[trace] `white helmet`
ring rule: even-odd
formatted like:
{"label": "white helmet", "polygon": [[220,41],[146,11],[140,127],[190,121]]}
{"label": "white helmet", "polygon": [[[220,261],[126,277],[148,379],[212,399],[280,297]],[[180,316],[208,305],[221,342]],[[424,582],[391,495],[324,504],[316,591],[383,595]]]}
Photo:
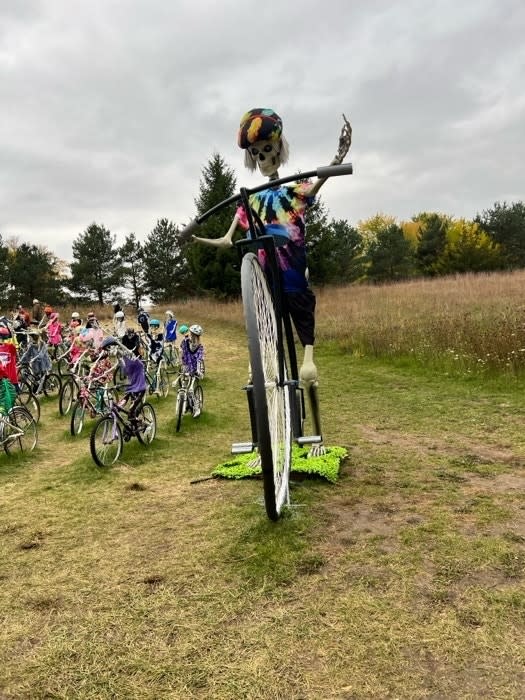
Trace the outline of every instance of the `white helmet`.
{"label": "white helmet", "polygon": [[170,310],[167,310],[165,313],[166,316],[174,317],[174,313]]}
{"label": "white helmet", "polygon": [[192,324],[189,329],[190,333],[195,334],[193,335],[200,336],[203,332],[203,330],[201,326],[197,324]]}
{"label": "white helmet", "polygon": [[117,311],[115,314],[115,318],[120,319],[124,319],[125,315],[123,311]]}
{"label": "white helmet", "polygon": [[80,319],[80,314],[78,312],[74,312],[71,314],[71,318],[74,319]]}

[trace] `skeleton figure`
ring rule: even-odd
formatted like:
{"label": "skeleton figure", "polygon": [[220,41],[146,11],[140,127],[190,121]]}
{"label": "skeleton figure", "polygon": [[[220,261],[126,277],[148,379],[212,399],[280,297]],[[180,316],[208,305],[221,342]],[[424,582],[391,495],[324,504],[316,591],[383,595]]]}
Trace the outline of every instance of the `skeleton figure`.
{"label": "skeleton figure", "polygon": [[[271,188],[271,181],[279,178],[278,169],[288,161],[290,147],[282,133],[282,120],[273,110],[256,108],[249,111],[242,117],[238,134],[238,144],[245,152],[244,165],[253,172],[258,168],[262,175],[269,178],[269,189],[250,196],[250,205],[259,216],[269,232],[280,233],[286,237],[288,242],[277,248],[277,256],[283,279],[284,290],[291,317],[304,350],[304,356],[299,375],[310,401],[314,426],[317,435],[321,435],[321,425],[317,397],[318,375],[313,358],[315,319],[315,296],[308,285],[305,246],[305,219],[306,211],[325,182],[326,178]],[[227,233],[220,239],[206,239],[193,236],[194,240],[204,244],[219,247],[231,246],[234,233],[239,226],[246,229],[248,225],[245,210],[240,206]],[[339,140],[338,150],[330,164],[334,165],[342,163],[350,147],[352,131],[350,123],[343,114],[344,123]],[[315,455],[325,453],[322,444],[311,447],[310,454]]]}

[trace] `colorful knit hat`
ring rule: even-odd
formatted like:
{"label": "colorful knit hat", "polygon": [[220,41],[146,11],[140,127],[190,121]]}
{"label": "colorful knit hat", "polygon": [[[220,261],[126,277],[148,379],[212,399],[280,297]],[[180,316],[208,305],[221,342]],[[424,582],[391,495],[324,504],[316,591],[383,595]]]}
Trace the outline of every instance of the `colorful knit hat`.
{"label": "colorful knit hat", "polygon": [[271,109],[255,108],[245,113],[241,120],[238,135],[238,144],[240,148],[246,149],[255,142],[262,140],[269,140],[276,141],[281,138],[283,126],[281,118]]}

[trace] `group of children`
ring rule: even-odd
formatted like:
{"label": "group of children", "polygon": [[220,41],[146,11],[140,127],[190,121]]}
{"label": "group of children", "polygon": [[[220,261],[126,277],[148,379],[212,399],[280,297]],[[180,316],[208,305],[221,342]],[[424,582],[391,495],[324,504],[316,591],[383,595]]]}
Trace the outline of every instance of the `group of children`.
{"label": "group of children", "polygon": [[[163,326],[157,318],[150,318],[149,314],[143,307],[139,307],[137,314],[137,323],[144,335],[144,339],[148,347],[149,357],[156,362],[160,362],[166,344],[176,345],[178,331],[182,338],[180,346],[181,370],[201,380],[204,376],[204,347],[201,340],[203,330],[201,326],[195,323],[190,326],[184,324],[179,327],[173,311],[167,309]],[[133,326],[128,326],[125,314],[120,304],[116,303],[113,306],[113,326],[114,336],[129,350],[138,358],[141,354],[141,338]],[[193,416],[198,417],[202,409],[194,400],[193,405]]]}

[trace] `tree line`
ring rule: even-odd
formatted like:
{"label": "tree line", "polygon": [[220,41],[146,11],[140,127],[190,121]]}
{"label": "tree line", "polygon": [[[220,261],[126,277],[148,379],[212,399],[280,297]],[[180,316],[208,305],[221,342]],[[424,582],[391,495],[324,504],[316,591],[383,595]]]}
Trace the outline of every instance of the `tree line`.
{"label": "tree line", "polygon": [[[57,304],[71,301],[104,303],[119,298],[139,306],[142,299],[148,297],[155,303],[196,295],[210,294],[220,298],[232,298],[240,293],[240,266],[237,250],[205,247],[183,239],[182,227],[162,217],[142,243],[133,231],[127,235],[123,244],[118,247],[115,235],[102,224],[92,223],[72,242],[73,259],[69,266],[44,247],[0,238],[0,305],[28,304],[35,297],[48,303]],[[367,282],[378,283],[418,277],[525,268],[525,205],[522,201],[497,203],[471,220],[458,219],[436,212],[420,212],[407,221],[398,222],[395,217],[378,214],[353,226],[347,220],[331,218],[322,200],[318,199],[307,214],[307,245],[310,280],[315,285]],[[236,192],[236,178],[221,156],[215,152],[203,168],[195,205],[198,215]],[[235,212],[233,206],[201,225],[199,235],[205,237],[218,237],[228,229]]]}

